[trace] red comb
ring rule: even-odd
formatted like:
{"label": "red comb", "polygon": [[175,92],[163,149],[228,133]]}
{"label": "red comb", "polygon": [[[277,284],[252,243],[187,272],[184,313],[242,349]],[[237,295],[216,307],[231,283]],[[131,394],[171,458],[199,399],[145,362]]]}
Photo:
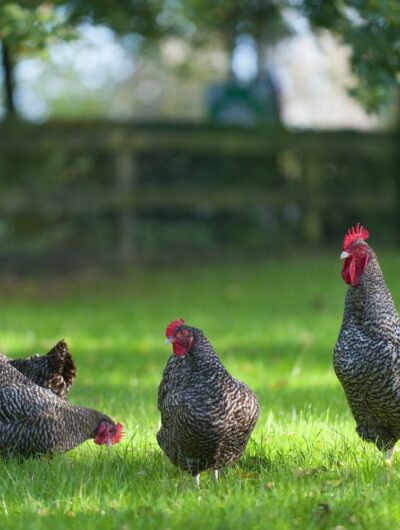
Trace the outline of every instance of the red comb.
{"label": "red comb", "polygon": [[174,320],[167,326],[166,331],[166,337],[168,338],[172,336],[175,329],[177,327],[185,323],[183,319],[177,319],[175,320]]}
{"label": "red comb", "polygon": [[358,223],[356,226],[349,229],[344,238],[343,245],[343,250],[346,251],[353,242],[359,239],[365,240],[369,238],[369,234],[368,230]]}
{"label": "red comb", "polygon": [[123,435],[122,430],[123,427],[122,424],[118,423],[116,425],[116,431],[117,431],[113,438],[111,443],[114,444],[118,443],[121,439]]}

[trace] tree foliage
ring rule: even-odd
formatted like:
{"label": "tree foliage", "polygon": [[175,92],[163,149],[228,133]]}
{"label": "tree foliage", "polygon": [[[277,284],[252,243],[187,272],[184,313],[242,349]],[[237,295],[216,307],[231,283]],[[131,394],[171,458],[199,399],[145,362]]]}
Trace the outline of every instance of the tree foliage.
{"label": "tree foliage", "polygon": [[0,39],[3,44],[12,49],[15,54],[26,52],[30,52],[35,53],[46,48],[50,42],[56,38],[68,38],[71,34],[71,29],[67,21],[67,17],[61,12],[57,10],[55,5],[43,2],[23,2],[3,2],[0,6]]}
{"label": "tree foliage", "polygon": [[400,83],[400,0],[303,0],[302,10],[315,28],[325,28],[333,32],[345,43],[349,44],[352,50],[351,57],[352,68],[356,76],[356,84],[352,92],[369,111],[377,110],[384,105]]}
{"label": "tree foliage", "polygon": [[375,110],[383,105],[400,81],[400,0],[120,0],[113,2],[109,0],[29,0],[12,1],[0,0],[0,40],[9,57],[14,59],[23,53],[37,53],[45,49],[56,38],[66,39],[72,37],[76,26],[81,22],[106,25],[121,35],[136,34],[139,45],[152,44],[169,35],[190,38],[194,44],[200,45],[216,34],[227,50],[232,50],[236,38],[242,34],[249,34],[260,46],[276,41],[288,32],[283,14],[286,7],[299,9],[308,19],[314,28],[325,28],[331,31],[352,48],[351,61],[356,80],[353,92],[368,110]]}
{"label": "tree foliage", "polygon": [[282,15],[282,6],[275,0],[185,0],[184,5],[184,12],[188,20],[193,23],[198,36],[207,37],[211,32],[222,34],[228,46],[236,37],[243,34],[250,35],[258,42],[264,44],[271,44],[289,32],[288,28]]}

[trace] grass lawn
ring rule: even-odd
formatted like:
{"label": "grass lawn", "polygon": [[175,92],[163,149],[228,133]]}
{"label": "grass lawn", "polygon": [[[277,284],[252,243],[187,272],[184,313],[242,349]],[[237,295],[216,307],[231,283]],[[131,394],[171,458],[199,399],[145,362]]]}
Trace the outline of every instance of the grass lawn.
{"label": "grass lawn", "polygon": [[[369,529],[400,528],[400,456],[389,469],[373,447],[357,438],[354,422],[332,367],[332,349],[339,331],[346,288],[340,277],[339,252],[324,258],[297,259],[227,267],[219,266],[186,270],[132,272],[125,277],[32,282],[1,282],[2,310],[0,348],[11,357],[46,351],[60,338],[66,338],[78,365],[78,377],[70,395],[71,401],[102,410],[124,424],[126,435],[122,443],[109,450],[91,442],[51,460],[0,461],[0,529],[171,529],[221,529],[358,528]],[[203,329],[229,371],[253,387],[261,403],[261,416],[244,457],[234,466],[223,471],[219,487],[215,487],[207,473],[202,475],[200,491],[194,489],[191,477],[171,465],[159,450],[155,439],[159,418],[156,403],[158,382],[172,348],[163,346],[165,325],[178,316]],[[382,253],[381,264],[395,300],[400,301],[399,267],[400,255]]]}

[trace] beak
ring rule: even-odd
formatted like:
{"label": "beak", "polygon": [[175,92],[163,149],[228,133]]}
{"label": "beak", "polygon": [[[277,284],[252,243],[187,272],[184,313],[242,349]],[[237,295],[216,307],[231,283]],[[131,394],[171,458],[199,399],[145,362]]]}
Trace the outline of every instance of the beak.
{"label": "beak", "polygon": [[170,344],[174,342],[174,339],[172,338],[166,338],[164,342],[165,346],[166,345]]}
{"label": "beak", "polygon": [[340,255],[340,259],[345,259],[351,256],[351,254],[345,251],[343,251]]}
{"label": "beak", "polygon": [[111,448],[112,444],[110,440],[107,440],[106,444],[108,448]]}

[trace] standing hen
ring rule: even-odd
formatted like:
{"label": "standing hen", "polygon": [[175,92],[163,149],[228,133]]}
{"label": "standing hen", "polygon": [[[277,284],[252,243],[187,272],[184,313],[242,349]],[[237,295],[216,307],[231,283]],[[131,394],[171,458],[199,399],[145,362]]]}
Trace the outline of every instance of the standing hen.
{"label": "standing hen", "polygon": [[15,368],[36,384],[44,388],[48,388],[56,395],[63,398],[66,397],[71,387],[76,376],[76,367],[67,345],[64,340],[60,340],[44,357],[37,354],[27,358],[12,360],[10,362]]}
{"label": "standing hen", "polygon": [[349,230],[345,236],[341,258],[345,260],[342,270],[342,279],[349,285],[346,298],[343,320],[339,336],[334,351],[334,365],[335,371],[343,387],[357,425],[357,431],[362,439],[375,443],[378,448],[385,451],[390,461],[394,447],[400,436],[400,323],[397,311],[390,293],[387,287],[376,255],[366,242],[370,233],[363,227],[358,225]]}
{"label": "standing hen", "polygon": [[49,455],[59,452],[65,452],[93,437],[96,444],[116,444],[120,439],[122,426],[113,422],[109,417],[95,410],[72,405],[65,400],[58,397],[51,391],[38,386],[11,365],[8,358],[0,353],[0,454],[26,457],[34,455]]}
{"label": "standing hen", "polygon": [[259,405],[256,397],[252,390],[243,383],[233,378],[224,367],[216,355],[210,343],[201,330],[185,325],[183,320],[174,320],[166,329],[166,343],[173,343],[173,354],[167,362],[158,391],[158,407],[160,411],[162,425],[157,435],[159,445],[173,463],[181,468],[190,472],[199,486],[199,473],[210,468],[213,472],[213,480],[218,481],[218,471],[222,466],[234,463],[242,454],[258,419]]}

